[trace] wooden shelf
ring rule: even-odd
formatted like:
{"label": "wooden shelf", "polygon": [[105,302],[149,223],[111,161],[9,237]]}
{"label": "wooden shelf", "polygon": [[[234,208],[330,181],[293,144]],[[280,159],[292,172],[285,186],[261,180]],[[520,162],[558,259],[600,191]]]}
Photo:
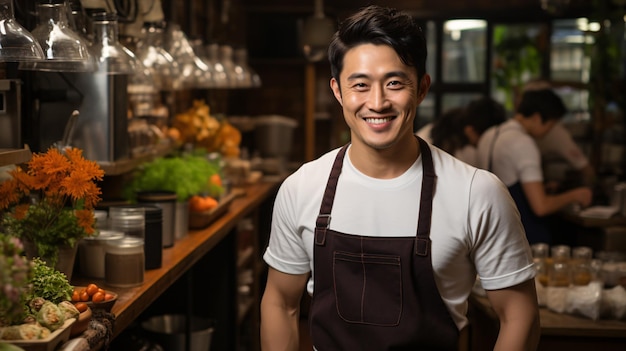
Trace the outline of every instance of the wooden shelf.
{"label": "wooden shelf", "polygon": [[197,230],[190,230],[187,236],[177,240],[174,246],[163,250],[162,267],[154,270],[147,270],[144,275],[144,283],[140,286],[129,288],[116,288],[107,286],[103,280],[91,279],[78,276],[72,279],[72,285],[84,285],[89,282],[93,282],[106,289],[118,292],[118,299],[111,312],[116,316],[113,337],[117,336],[130,325],[177,280],[189,270],[204,256],[208,253],[230,234],[240,220],[255,211],[277,188],[279,182],[260,182],[246,187],[245,195],[234,200],[228,211],[205,229]]}
{"label": "wooden shelf", "polygon": [[123,159],[112,162],[106,162],[100,161],[98,163],[105,173],[105,175],[120,175],[132,171],[138,166],[144,163],[169,154],[173,151],[173,146],[169,144],[163,144],[161,145],[155,145],[148,151],[142,154],[135,155],[131,158]]}
{"label": "wooden shelf", "polygon": [[4,166],[8,165],[25,163],[29,161],[32,156],[32,154],[29,148],[25,147],[24,149],[0,149],[0,166]]}

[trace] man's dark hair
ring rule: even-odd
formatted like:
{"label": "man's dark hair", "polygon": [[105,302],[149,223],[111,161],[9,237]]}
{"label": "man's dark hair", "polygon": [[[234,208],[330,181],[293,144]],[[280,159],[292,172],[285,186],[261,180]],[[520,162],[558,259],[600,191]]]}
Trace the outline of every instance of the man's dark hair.
{"label": "man's dark hair", "polygon": [[480,135],[493,126],[503,123],[507,118],[504,106],[490,97],[481,97],[470,102],[466,107],[464,120],[465,124],[473,127],[476,132]]}
{"label": "man's dark hair", "polygon": [[536,113],[539,113],[543,122],[551,120],[559,120],[564,116],[567,110],[561,98],[551,89],[541,89],[537,90],[529,90],[524,92],[518,107],[517,112],[525,117],[529,117]]}
{"label": "man's dark hair", "polygon": [[419,80],[425,73],[425,65],[427,53],[426,42],[424,35],[420,27],[410,15],[392,8],[388,8],[375,5],[371,5],[363,8],[353,15],[342,21],[329,46],[328,53],[332,76],[339,81],[339,75],[343,68],[343,60],[346,52],[356,46],[363,44],[386,45],[391,46],[396,52],[404,64],[416,68]]}

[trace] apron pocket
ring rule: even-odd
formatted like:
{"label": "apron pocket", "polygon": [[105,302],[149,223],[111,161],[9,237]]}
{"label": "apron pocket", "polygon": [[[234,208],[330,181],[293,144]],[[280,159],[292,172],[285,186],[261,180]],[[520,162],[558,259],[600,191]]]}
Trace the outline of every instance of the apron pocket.
{"label": "apron pocket", "polygon": [[399,324],[402,307],[402,289],[400,257],[396,255],[382,255],[340,252],[335,251],[333,262],[333,275],[337,309],[339,316],[347,322],[385,326],[394,326]]}

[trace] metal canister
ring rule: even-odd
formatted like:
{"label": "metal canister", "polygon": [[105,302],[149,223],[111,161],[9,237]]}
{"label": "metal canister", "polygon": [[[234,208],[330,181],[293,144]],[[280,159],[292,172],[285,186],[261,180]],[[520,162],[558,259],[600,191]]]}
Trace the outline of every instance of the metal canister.
{"label": "metal canister", "polygon": [[120,239],[107,242],[105,257],[105,281],[107,285],[118,287],[133,287],[143,284],[145,268],[144,239],[126,236]]}
{"label": "metal canister", "polygon": [[176,227],[175,223],[176,217],[176,199],[177,201],[176,193],[171,191],[144,191],[137,193],[137,199],[140,204],[146,204],[158,206],[162,209],[162,246],[166,248],[174,246]]}

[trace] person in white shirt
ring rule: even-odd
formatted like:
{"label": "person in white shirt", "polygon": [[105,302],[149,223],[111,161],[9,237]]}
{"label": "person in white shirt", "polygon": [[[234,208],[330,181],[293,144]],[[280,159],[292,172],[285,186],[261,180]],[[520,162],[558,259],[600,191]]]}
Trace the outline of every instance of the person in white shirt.
{"label": "person in white shirt", "polygon": [[459,332],[467,326],[468,297],[478,275],[499,321],[499,333],[495,350],[535,350],[539,336],[538,309],[534,278],[536,272],[515,204],[505,187],[493,174],[468,165],[413,135],[415,112],[430,88],[430,76],[425,72],[426,44],[423,33],[411,15],[394,9],[372,5],[364,8],[341,23],[328,49],[331,72],[330,86],[342,109],[344,119],[350,129],[350,143],[303,165],[282,183],[274,203],[269,243],[263,257],[270,268],[261,304],[261,344],[264,351],[299,349],[299,311],[303,290],[312,295],[309,328],[314,350],[458,350]]}
{"label": "person in white shirt", "polygon": [[558,211],[571,204],[578,204],[584,207],[589,206],[592,200],[592,190],[587,187],[580,187],[555,195],[548,195],[544,188],[541,155],[535,140],[544,136],[566,112],[565,106],[559,96],[550,89],[524,91],[515,115],[505,123],[488,129],[482,136],[478,144],[478,166],[492,172],[500,178],[508,188],[520,212],[529,243],[543,242],[551,244],[552,236],[543,218]]}
{"label": "person in white shirt", "polygon": [[433,122],[420,129],[416,134],[421,137],[427,137],[426,141],[453,155],[458,159],[473,166],[477,166],[477,160],[476,147],[481,136],[484,131],[493,126],[502,123],[506,120],[506,111],[502,105],[490,97],[481,97],[471,101],[463,108],[454,108],[447,111]]}

